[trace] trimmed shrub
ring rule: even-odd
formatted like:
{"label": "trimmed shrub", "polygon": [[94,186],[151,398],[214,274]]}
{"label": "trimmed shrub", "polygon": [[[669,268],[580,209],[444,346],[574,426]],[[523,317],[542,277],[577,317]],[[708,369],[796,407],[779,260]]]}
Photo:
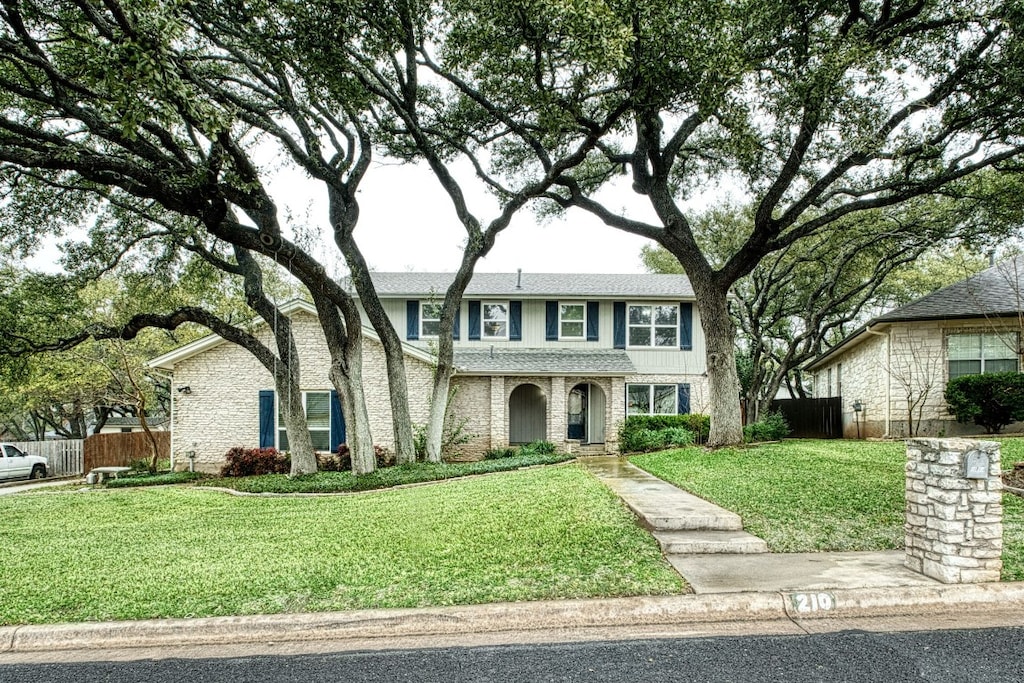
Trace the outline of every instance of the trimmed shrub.
{"label": "trimmed shrub", "polygon": [[747,425],[743,428],[744,440],[749,443],[755,442],[776,441],[788,436],[791,430],[787,422],[781,412],[774,412],[767,415],[757,422]]}
{"label": "trimmed shrub", "polygon": [[685,414],[683,415],[633,415],[624,420],[619,430],[619,448],[625,452],[647,452],[675,446],[680,447],[706,443],[710,429],[710,417],[699,414]]}
{"label": "trimmed shrub", "polygon": [[556,447],[552,442],[542,441],[535,441],[524,445],[519,448],[518,451],[520,455],[548,455],[556,453]]}
{"label": "trimmed shrub", "polygon": [[1007,425],[1015,421],[1024,419],[1024,374],[1012,372],[960,376],[949,381],[945,391],[945,396],[949,409],[960,423],[973,422],[978,425],[984,427],[987,433],[994,434],[998,433]]}
{"label": "trimmed shrub", "polygon": [[519,449],[511,447],[507,447],[503,448],[498,448],[488,449],[484,454],[484,459],[488,460],[514,457],[519,454]]}
{"label": "trimmed shrub", "polygon": [[[350,450],[346,443],[341,443],[333,455],[317,455],[318,470],[328,472],[351,471],[352,467]],[[387,448],[374,444],[374,453],[377,467],[389,467],[395,465],[395,457]]]}
{"label": "trimmed shrub", "polygon": [[640,429],[658,431],[666,429],[681,428],[691,432],[694,444],[706,444],[710,430],[710,416],[701,414],[684,414],[682,415],[636,415],[630,416],[623,422],[619,432],[620,444],[624,440],[630,440],[629,432]]}
{"label": "trimmed shrub", "polygon": [[235,477],[252,476],[268,474],[287,474],[290,470],[290,458],[287,454],[281,453],[275,448],[255,448],[233,447],[226,453],[226,461],[220,472],[222,477]]}

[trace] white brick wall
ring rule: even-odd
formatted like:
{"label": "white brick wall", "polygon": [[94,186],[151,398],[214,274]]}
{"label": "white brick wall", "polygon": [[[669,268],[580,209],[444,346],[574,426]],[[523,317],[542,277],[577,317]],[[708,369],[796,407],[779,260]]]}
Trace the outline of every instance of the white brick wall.
{"label": "white brick wall", "polygon": [[[246,350],[226,342],[179,362],[174,369],[174,387],[190,386],[191,394],[175,394],[173,455],[179,467],[185,466],[187,451],[195,451],[197,468],[214,472],[222,466],[226,452],[234,446],[257,447],[259,442],[258,394],[261,389],[274,389],[270,373]],[[451,413],[453,420],[466,419],[464,430],[473,438],[457,449],[457,458],[480,458],[487,449],[507,446],[509,430],[508,402],[511,392],[522,383],[538,384],[548,398],[548,435],[557,446],[564,446],[566,430],[566,399],[574,385],[588,381],[601,387],[606,399],[606,444],[610,453],[616,449],[618,427],[625,416],[625,380],[621,378],[553,377],[493,377],[457,376],[452,379],[455,392]],[[363,337],[363,383],[374,443],[393,450],[393,437],[390,401],[386,383],[386,366],[382,347],[377,341]],[[302,391],[324,391],[332,389],[328,374],[330,362],[323,334],[315,315],[300,311],[293,315],[293,331],[299,356]],[[433,378],[432,366],[408,355],[406,360],[411,418],[416,425],[427,422]],[[657,375],[630,376],[628,382],[671,383],[688,382],[691,386],[691,411],[706,412],[707,379],[699,375]],[[257,333],[263,343],[270,344],[270,330]]]}
{"label": "white brick wall", "polygon": [[[257,447],[259,442],[258,391],[275,388],[270,374],[247,350],[226,342],[180,362],[174,369],[174,386],[190,386],[190,395],[176,394],[173,420],[175,461],[180,466],[186,464],[186,451],[195,451],[197,468],[212,471],[220,469],[227,450],[235,446]],[[386,369],[382,346],[373,339],[363,338],[364,386],[374,443],[392,449],[393,445],[390,401],[386,383]],[[322,330],[315,316],[299,311],[293,318],[293,332],[299,357],[301,376],[300,384],[303,391],[325,391],[333,388],[328,375],[330,360]],[[433,368],[417,359],[406,357],[411,418],[420,424],[427,420]],[[270,331],[265,329],[256,335],[266,344],[270,345]]]}

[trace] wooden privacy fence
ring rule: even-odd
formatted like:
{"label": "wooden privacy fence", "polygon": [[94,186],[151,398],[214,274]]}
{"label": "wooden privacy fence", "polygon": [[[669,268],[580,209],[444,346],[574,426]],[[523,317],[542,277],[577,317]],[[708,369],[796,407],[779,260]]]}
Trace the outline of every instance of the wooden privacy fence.
{"label": "wooden privacy fence", "polygon": [[53,477],[79,475],[83,473],[83,440],[79,439],[61,440],[22,442],[11,442],[24,452],[47,458],[47,475]]}
{"label": "wooden privacy fence", "polygon": [[842,397],[831,398],[779,399],[771,401],[770,411],[780,411],[790,426],[792,437],[805,438],[839,438],[843,437],[842,412]]}
{"label": "wooden privacy fence", "polygon": [[[91,435],[85,440],[84,455],[84,472],[87,473],[96,467],[115,466],[128,466],[139,460],[149,461],[151,457],[150,442],[145,432],[133,432]],[[170,459],[170,431],[153,432],[158,448],[158,459],[165,460]]]}

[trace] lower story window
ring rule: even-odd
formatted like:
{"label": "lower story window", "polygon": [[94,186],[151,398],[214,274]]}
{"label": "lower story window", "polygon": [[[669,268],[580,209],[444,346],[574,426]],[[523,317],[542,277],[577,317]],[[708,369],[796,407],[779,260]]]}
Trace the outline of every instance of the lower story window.
{"label": "lower story window", "polygon": [[660,415],[677,414],[678,410],[677,400],[678,396],[676,384],[627,384],[627,415]]}
{"label": "lower story window", "polygon": [[948,379],[954,379],[964,375],[999,372],[1016,372],[1018,368],[1018,340],[1017,333],[998,334],[994,333],[973,333],[969,334],[950,334],[947,341],[948,355]]}
{"label": "lower story window", "polygon": [[[301,398],[306,417],[307,424],[314,449],[318,451],[331,451],[330,426],[330,392],[324,392],[303,392]],[[287,433],[282,415],[283,401],[287,401],[288,397],[278,396],[278,449],[284,451],[290,450]]]}

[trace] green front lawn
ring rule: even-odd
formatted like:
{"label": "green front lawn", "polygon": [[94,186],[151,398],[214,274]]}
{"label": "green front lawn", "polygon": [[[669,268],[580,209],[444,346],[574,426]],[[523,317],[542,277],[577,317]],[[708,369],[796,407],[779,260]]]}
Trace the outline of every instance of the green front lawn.
{"label": "green front lawn", "polygon": [[563,598],[681,593],[687,586],[663,559],[654,538],[641,529],[616,497],[576,465],[497,474],[435,485],[341,497],[271,498],[239,497],[192,487],[24,493],[0,498],[4,542],[0,547],[0,624],[229,615],[383,607],[406,607]]}
{"label": "green front lawn", "polygon": [[[772,552],[863,551],[903,548],[905,445],[901,442],[863,442],[839,440],[789,440],[776,444],[708,452],[696,447],[635,456],[630,461],[655,475],[741,515],[747,530],[766,540]],[[1011,494],[1004,494],[1004,580],[1024,580],[1024,500]],[[1024,457],[1024,439],[999,439],[1003,444],[1002,460],[1004,468]]]}

